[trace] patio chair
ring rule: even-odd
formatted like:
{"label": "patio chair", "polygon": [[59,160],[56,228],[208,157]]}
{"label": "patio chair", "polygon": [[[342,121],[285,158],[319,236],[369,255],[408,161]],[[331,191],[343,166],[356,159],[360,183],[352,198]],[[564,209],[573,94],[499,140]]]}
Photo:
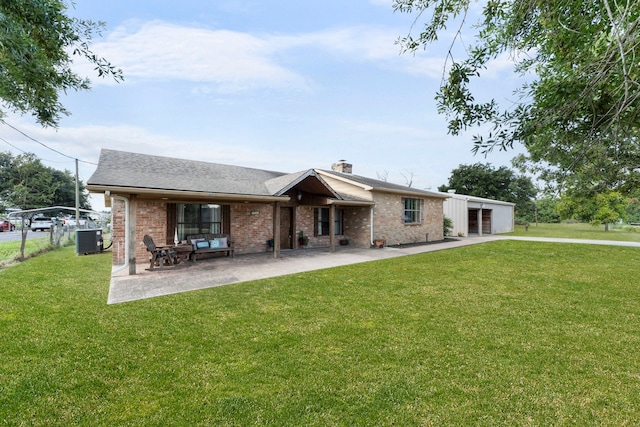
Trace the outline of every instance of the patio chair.
{"label": "patio chair", "polygon": [[151,253],[150,260],[150,269],[154,269],[154,266],[163,267],[165,264],[172,265],[176,264],[180,261],[177,257],[177,252],[170,247],[160,247],[156,246],[151,236],[147,235],[143,236],[143,241],[146,247],[147,251]]}

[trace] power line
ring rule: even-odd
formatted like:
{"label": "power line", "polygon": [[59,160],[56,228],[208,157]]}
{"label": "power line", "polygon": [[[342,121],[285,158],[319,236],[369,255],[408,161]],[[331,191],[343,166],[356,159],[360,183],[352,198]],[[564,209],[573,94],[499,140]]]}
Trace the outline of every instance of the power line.
{"label": "power line", "polygon": [[[23,153],[23,154],[27,154],[27,152],[16,146],[12,144],[5,139],[0,137],[1,142],[2,141],[11,147]],[[47,159],[39,159],[48,163],[60,163],[58,164],[67,163],[73,163],[69,161],[55,161]]]}
{"label": "power line", "polygon": [[4,124],[11,128],[25,137],[42,146],[49,150],[50,150],[64,157],[84,163],[92,165],[97,166],[97,164],[89,161],[81,160],[63,153],[53,148],[52,148],[38,140],[34,138],[12,125],[8,123],[4,120],[0,119]]}

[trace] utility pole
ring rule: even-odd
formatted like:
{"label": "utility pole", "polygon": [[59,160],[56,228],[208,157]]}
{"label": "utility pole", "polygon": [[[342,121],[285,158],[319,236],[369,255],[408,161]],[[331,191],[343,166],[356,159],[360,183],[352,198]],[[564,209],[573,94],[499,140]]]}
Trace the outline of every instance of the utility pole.
{"label": "utility pole", "polygon": [[75,210],[76,230],[79,225],[79,199],[80,201],[79,192],[79,181],[78,164],[78,160],[76,157],[75,162],[75,170],[76,168],[75,175]]}

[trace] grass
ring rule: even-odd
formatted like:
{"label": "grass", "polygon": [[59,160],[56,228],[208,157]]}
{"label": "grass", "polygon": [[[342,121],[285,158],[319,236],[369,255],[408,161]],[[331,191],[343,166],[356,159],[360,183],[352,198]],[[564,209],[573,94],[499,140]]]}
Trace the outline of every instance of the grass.
{"label": "grass", "polygon": [[637,425],[640,421],[640,291],[636,279],[640,274],[640,251],[636,248],[502,241],[488,244],[300,274],[115,305],[106,305],[110,268],[110,253],[77,257],[71,247],[51,252],[0,272],[0,425],[181,426],[315,425],[319,426],[426,425],[440,426],[481,425]]}
{"label": "grass", "polygon": [[524,225],[515,225],[515,232],[504,234],[508,235],[538,237],[552,237],[581,239],[600,240],[627,241],[640,242],[640,227],[624,226],[610,226],[610,231],[604,231],[604,225],[594,226],[588,224],[580,223],[570,224],[566,223],[550,224],[541,223],[537,226],[532,222],[526,231]]}
{"label": "grass", "polygon": [[[13,240],[15,241],[0,242],[0,268],[11,264],[19,258],[20,250],[21,240]],[[49,250],[52,248],[49,237],[43,237],[41,238],[37,238],[27,239],[25,243],[25,258],[29,258]]]}
{"label": "grass", "polygon": [[[48,232],[43,234],[44,237],[26,239],[24,253],[26,259],[33,257],[54,249],[54,245],[51,244],[51,238]],[[0,242],[0,268],[11,265],[19,261],[21,240],[13,240]],[[75,234],[67,231],[60,239],[59,243],[63,246],[75,245]],[[110,234],[105,234],[103,237],[105,241],[105,246],[110,238]]]}

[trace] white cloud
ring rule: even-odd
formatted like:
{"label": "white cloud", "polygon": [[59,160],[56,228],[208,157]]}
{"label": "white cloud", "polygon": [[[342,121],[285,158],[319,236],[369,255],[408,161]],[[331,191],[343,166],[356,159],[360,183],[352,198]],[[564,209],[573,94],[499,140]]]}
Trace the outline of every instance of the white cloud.
{"label": "white cloud", "polygon": [[272,57],[274,53],[273,48],[266,39],[247,34],[225,30],[213,30],[180,26],[160,21],[152,21],[134,29],[127,27],[120,27],[110,34],[107,41],[95,44],[94,50],[124,71],[125,79],[174,79],[187,81],[213,83],[242,89],[249,87],[279,87],[286,86],[305,87],[304,79],[295,73],[277,64]]}
{"label": "white cloud", "polygon": [[[364,61],[377,63],[381,67],[401,69],[414,74],[421,67],[416,65],[417,60],[424,64],[425,60],[417,55],[401,55],[399,47],[395,43],[400,30],[362,26],[335,29],[292,35],[281,35],[275,34],[257,35],[232,31],[181,26],[161,21],[152,21],[141,24],[130,23],[114,30],[105,41],[94,44],[93,50],[124,71],[125,81],[129,83],[141,80],[176,80],[215,85],[217,90],[226,92],[262,88],[285,88],[311,91],[315,84],[289,65],[298,53],[316,50],[321,55],[328,55],[335,60],[360,62]],[[89,64],[76,64],[76,71],[83,75],[94,76]],[[92,79],[94,84],[112,84],[110,79]],[[430,77],[433,72],[425,72]],[[429,67],[422,66],[423,71]]]}

